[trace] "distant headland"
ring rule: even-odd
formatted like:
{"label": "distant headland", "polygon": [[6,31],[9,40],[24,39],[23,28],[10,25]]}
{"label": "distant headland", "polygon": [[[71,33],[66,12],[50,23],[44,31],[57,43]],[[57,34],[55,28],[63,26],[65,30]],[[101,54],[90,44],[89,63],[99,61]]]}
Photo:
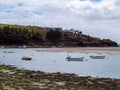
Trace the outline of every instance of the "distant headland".
{"label": "distant headland", "polygon": [[109,39],[101,39],[97,37],[92,36],[83,34],[82,31],[78,30],[71,29],[67,30],[63,30],[62,28],[43,27],[35,26],[30,26],[16,25],[4,24],[0,24],[0,45],[27,45],[35,47],[35,46],[44,47],[54,47],[52,46],[61,47],[118,47],[118,44],[116,42]]}

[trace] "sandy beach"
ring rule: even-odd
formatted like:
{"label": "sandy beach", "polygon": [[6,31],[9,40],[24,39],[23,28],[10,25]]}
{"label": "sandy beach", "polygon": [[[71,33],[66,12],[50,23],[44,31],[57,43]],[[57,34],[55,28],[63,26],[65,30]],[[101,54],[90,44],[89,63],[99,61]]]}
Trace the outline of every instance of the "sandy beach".
{"label": "sandy beach", "polygon": [[118,47],[68,47],[70,48],[67,47],[65,48],[47,48],[48,51],[54,51],[58,52],[62,51],[71,52],[75,52],[88,53],[102,53],[115,54],[120,54],[120,48]]}

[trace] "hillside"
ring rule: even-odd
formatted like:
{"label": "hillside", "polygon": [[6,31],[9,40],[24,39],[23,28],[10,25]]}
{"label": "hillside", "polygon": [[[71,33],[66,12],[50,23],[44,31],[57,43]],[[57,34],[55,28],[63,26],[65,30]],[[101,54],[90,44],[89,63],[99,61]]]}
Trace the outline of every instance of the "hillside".
{"label": "hillside", "polygon": [[81,31],[72,29],[68,30],[64,30],[61,28],[42,27],[34,26],[30,26],[16,25],[0,24],[0,45],[19,45],[23,44],[30,45],[39,45],[44,47],[45,46],[49,47],[53,46],[66,47],[76,47],[74,46],[81,47],[112,47],[116,47],[119,45],[116,42],[112,41],[109,39],[102,39],[95,37],[83,34],[82,33]]}

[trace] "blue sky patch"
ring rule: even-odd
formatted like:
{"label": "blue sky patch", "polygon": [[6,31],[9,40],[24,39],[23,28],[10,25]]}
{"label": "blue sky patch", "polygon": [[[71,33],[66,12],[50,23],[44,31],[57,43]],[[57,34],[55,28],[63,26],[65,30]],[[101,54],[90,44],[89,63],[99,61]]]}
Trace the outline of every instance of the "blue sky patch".
{"label": "blue sky patch", "polygon": [[43,13],[40,11],[35,11],[34,13],[38,15],[42,15]]}
{"label": "blue sky patch", "polygon": [[[103,0],[89,0],[92,2],[101,2]],[[89,1],[87,0],[79,0],[82,1]]]}
{"label": "blue sky patch", "polygon": [[89,0],[92,2],[101,2],[103,0]]}
{"label": "blue sky patch", "polygon": [[20,3],[22,2],[18,3],[18,6],[23,6],[24,4],[25,3]]}
{"label": "blue sky patch", "polygon": [[9,5],[11,6],[0,4],[0,11],[4,12],[8,12],[7,11],[9,12],[9,10],[15,7],[16,6]]}

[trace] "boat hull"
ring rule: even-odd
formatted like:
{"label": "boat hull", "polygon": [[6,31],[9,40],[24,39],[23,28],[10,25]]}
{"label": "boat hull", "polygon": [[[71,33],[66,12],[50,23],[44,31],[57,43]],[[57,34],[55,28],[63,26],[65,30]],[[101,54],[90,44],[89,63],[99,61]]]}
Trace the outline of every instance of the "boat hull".
{"label": "boat hull", "polygon": [[84,57],[77,58],[73,58],[70,57],[66,58],[68,61],[83,61],[84,59]]}
{"label": "boat hull", "polygon": [[105,59],[105,56],[89,56],[93,59]]}
{"label": "boat hull", "polygon": [[28,57],[23,57],[22,60],[32,60],[32,58]]}

